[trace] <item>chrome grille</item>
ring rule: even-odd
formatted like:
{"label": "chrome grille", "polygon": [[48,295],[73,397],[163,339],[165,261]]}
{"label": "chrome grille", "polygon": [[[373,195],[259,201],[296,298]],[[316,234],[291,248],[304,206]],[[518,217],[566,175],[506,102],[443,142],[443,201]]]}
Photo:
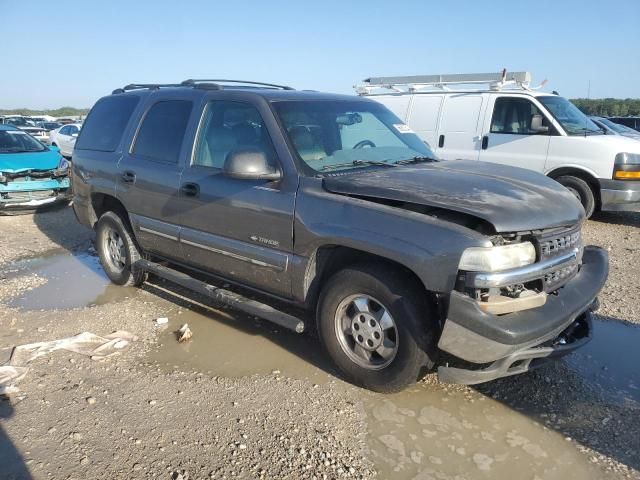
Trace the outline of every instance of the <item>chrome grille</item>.
{"label": "chrome grille", "polygon": [[[580,260],[582,256],[582,241],[580,225],[566,230],[544,233],[536,238],[540,259],[544,260],[567,253],[578,248],[578,259]],[[549,292],[557,290],[575,276],[579,270],[579,265],[575,265],[567,267],[561,268],[544,276],[543,281],[544,291]]]}

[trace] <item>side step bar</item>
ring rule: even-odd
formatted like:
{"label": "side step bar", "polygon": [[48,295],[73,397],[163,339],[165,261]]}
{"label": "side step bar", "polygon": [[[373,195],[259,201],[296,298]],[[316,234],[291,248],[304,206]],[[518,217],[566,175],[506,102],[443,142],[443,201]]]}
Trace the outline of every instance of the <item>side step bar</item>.
{"label": "side step bar", "polygon": [[304,322],[300,319],[275,309],[265,304],[247,298],[225,289],[219,288],[196,279],[186,274],[150,261],[142,259],[136,262],[134,268],[152,273],[171,282],[206,296],[216,302],[264,319],[283,327],[299,333],[303,332],[305,328]]}

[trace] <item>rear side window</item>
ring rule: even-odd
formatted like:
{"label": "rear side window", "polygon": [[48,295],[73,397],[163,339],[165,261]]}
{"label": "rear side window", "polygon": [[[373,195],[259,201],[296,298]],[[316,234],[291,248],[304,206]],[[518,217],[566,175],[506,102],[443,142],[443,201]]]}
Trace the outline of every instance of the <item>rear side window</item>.
{"label": "rear side window", "polygon": [[139,96],[112,96],[101,99],[97,102],[92,109],[87,118],[82,129],[82,133],[79,137],[74,148],[79,149],[112,152],[116,150],[120,142],[127,124],[133,112],[139,101]]}
{"label": "rear side window", "polygon": [[179,156],[187,125],[192,109],[192,102],[180,100],[170,100],[157,102],[149,109],[143,120],[136,138],[132,154],[145,157],[165,163],[178,163]]}

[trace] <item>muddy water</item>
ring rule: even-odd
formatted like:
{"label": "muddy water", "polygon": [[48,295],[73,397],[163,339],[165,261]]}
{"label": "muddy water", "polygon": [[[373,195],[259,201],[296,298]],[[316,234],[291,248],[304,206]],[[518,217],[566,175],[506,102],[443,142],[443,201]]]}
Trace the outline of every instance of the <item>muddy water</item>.
{"label": "muddy water", "polygon": [[440,386],[419,385],[399,394],[389,396],[367,395],[365,401],[369,414],[369,444],[380,478],[436,480],[479,478],[494,479],[604,479],[602,471],[594,467],[561,435],[549,430],[525,416],[487,397],[465,394],[458,391],[448,393]]}
{"label": "muddy water", "polygon": [[136,290],[112,285],[101,268],[98,258],[87,254],[77,254],[63,253],[19,262],[15,265],[14,272],[9,275],[20,275],[26,271],[47,279],[46,283],[17,297],[10,302],[10,306],[26,310],[70,309],[119,301],[135,294]]}
{"label": "muddy water", "polygon": [[614,320],[594,321],[593,340],[570,356],[566,360],[570,366],[590,383],[598,385],[606,396],[615,402],[638,408],[640,408],[640,345],[640,327]]}

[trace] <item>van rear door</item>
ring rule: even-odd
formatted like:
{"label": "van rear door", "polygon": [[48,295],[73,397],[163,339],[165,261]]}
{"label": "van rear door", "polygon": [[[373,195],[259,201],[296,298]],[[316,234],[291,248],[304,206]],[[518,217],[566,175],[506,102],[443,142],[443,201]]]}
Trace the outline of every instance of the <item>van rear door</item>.
{"label": "van rear door", "polygon": [[433,146],[438,157],[444,160],[466,159],[471,160],[478,160],[481,143],[482,113],[486,97],[479,93],[454,93],[445,95],[443,110],[440,121],[436,142]]}

